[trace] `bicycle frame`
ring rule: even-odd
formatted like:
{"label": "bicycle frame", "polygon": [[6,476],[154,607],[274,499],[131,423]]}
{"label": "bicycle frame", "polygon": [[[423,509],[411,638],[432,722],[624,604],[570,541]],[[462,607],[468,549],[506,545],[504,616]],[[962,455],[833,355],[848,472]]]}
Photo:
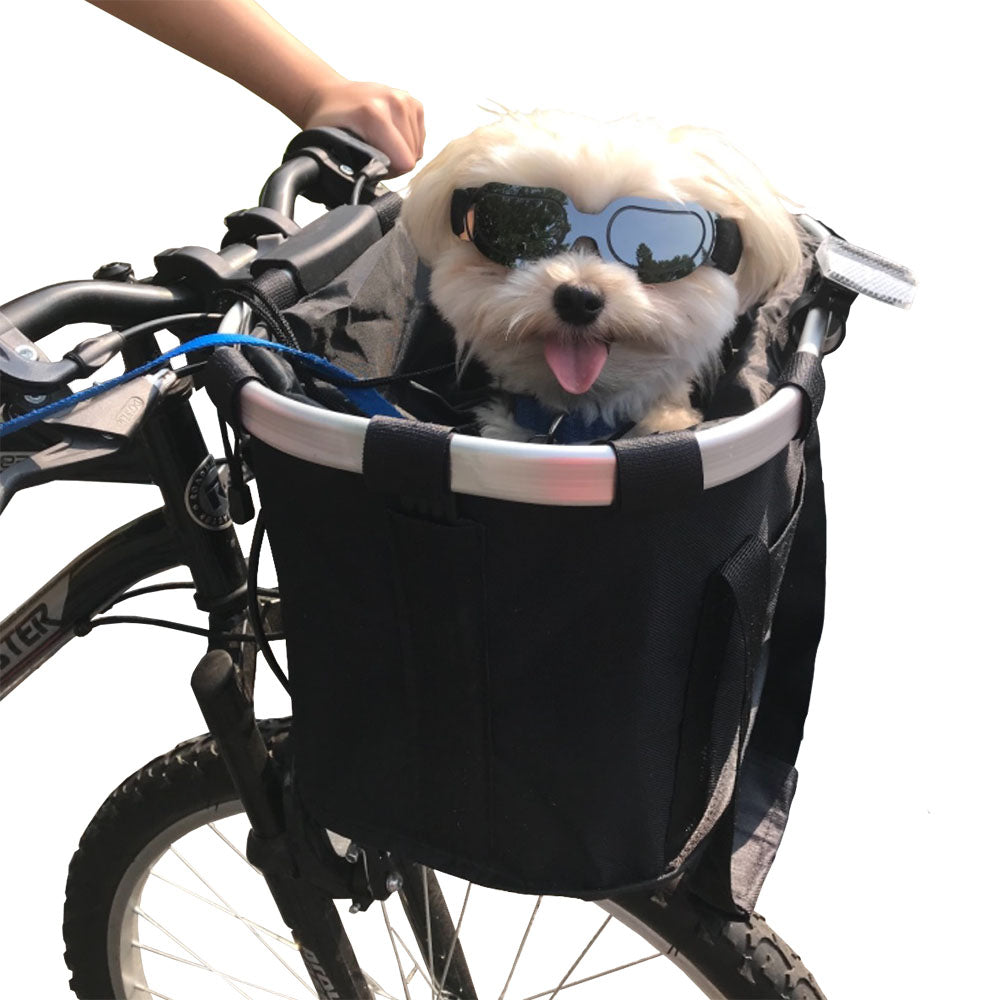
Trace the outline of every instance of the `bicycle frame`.
{"label": "bicycle frame", "polygon": [[[245,617],[246,565],[218,479],[218,472],[189,405],[185,384],[159,398],[140,431],[136,459],[122,466],[111,465],[95,478],[108,482],[152,481],[159,486],[165,505],[111,532],[72,561],[0,623],[0,700],[11,692],[70,639],[89,633],[92,616],[106,609],[130,587],[161,572],[184,564],[190,568],[195,584],[195,599],[199,608],[210,613],[209,630],[215,634],[241,630]],[[230,643],[237,663],[245,660],[238,643]],[[72,466],[51,478],[76,478]],[[225,644],[213,634],[209,648]]]}
{"label": "bicycle frame", "polygon": [[6,696],[72,638],[85,633],[80,627],[95,614],[104,609],[129,588],[142,580],[180,564],[181,558],[164,511],[160,509],[146,514],[109,534],[81,554],[58,573],[0,624],[0,699]]}
{"label": "bicycle frame", "polygon": [[[0,508],[19,487],[57,479],[155,483],[163,494],[164,506],[109,534],[66,566],[0,624],[0,699],[6,696],[71,638],[90,632],[89,620],[137,582],[183,564],[191,569],[198,609],[209,612],[209,648],[227,648],[242,667],[245,692],[252,692],[254,643],[224,638],[226,632],[242,632],[246,621],[247,568],[229,516],[226,490],[188,402],[189,379],[146,391],[146,399],[123,395],[124,406],[107,427],[62,427],[65,450],[41,468],[30,459],[50,441],[30,430],[12,436],[0,467]],[[102,280],[65,282],[31,292],[0,306],[0,357],[29,384],[47,378],[52,390],[66,391],[55,376],[61,365],[49,362],[34,343],[66,323],[97,322],[120,329],[123,324],[163,317],[167,329],[174,314],[202,307],[205,290],[216,291],[257,254],[252,245],[258,237],[289,237],[301,232],[291,217],[298,194],[333,206],[355,201],[358,172],[386,161],[382,153],[335,129],[321,129],[304,132],[290,144],[284,163],[267,180],[259,206],[227,217],[228,234],[218,255],[197,247],[165,251],[156,258],[157,277],[154,281]],[[160,355],[151,333],[121,347],[126,366],[132,369]],[[370,219],[343,253],[356,256],[379,232]],[[116,428],[123,418],[139,428],[135,440],[102,441],[117,436],[92,432]],[[311,234],[301,249],[309,257],[318,235]],[[336,150],[335,160],[321,146]],[[373,184],[367,199],[379,193]]]}

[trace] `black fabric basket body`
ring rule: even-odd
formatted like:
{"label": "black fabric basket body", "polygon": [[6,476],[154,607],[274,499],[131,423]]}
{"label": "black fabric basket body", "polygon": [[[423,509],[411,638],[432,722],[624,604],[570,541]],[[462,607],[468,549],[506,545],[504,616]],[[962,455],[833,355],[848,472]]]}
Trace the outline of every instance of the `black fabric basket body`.
{"label": "black fabric basket body", "polygon": [[374,494],[358,475],[314,466],[257,444],[255,461],[281,588],[292,683],[297,772],[302,796],[317,821],[343,835],[491,886],[529,892],[601,895],[660,877],[691,834],[718,783],[735,780],[729,748],[745,739],[751,707],[760,690],[763,637],[778,580],[802,470],[799,444],[749,475],[670,509],[627,514],[615,508],[552,508],[461,497],[455,523],[440,522],[407,509],[406,499]]}
{"label": "black fabric basket body", "polygon": [[[825,521],[817,439],[814,430],[757,469],[727,484],[665,499],[661,491],[607,507],[550,507],[447,494],[443,505],[393,485],[393,468],[369,469],[380,457],[365,443],[364,476],[311,464],[254,440],[252,456],[280,585],[293,700],[293,729],[298,793],[313,818],[341,836],[487,885],[522,892],[598,897],[653,884],[682,869],[716,906],[742,914],[751,909],[780,840],[795,786],[795,767],[822,620]],[[420,284],[414,258],[392,244],[365,257],[341,282],[289,311],[316,348],[362,376],[414,370],[414,332],[422,323],[412,301],[388,310],[391,290]],[[788,343],[763,342],[748,326],[733,345],[734,360],[705,413],[716,419],[747,411],[773,391],[790,356]],[[286,394],[310,396],[267,355],[263,380]]]}

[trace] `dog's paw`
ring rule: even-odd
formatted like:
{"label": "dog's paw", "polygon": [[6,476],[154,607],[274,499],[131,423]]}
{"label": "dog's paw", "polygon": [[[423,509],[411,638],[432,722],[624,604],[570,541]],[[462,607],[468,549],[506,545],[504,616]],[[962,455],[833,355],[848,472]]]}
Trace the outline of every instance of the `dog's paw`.
{"label": "dog's paw", "polygon": [[697,410],[685,405],[665,403],[659,405],[649,412],[637,423],[630,436],[640,436],[690,428],[700,423],[702,418],[701,414]]}
{"label": "dog's paw", "polygon": [[500,400],[492,400],[475,409],[480,437],[505,440],[525,442],[531,439],[533,432],[522,427],[516,423],[507,404]]}

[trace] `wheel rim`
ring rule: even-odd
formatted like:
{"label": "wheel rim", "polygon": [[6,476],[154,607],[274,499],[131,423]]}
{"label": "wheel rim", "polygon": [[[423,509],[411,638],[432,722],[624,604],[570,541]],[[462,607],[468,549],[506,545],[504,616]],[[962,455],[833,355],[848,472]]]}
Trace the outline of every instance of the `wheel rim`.
{"label": "wheel rim", "polygon": [[[281,921],[258,872],[238,886],[230,877],[234,871],[251,872],[242,850],[248,829],[239,802],[227,802],[183,817],[149,843],[127,869],[112,902],[108,932],[109,964],[116,1000],[156,997],[168,1000],[208,1000],[213,996],[256,999],[316,997],[290,934]],[[440,884],[480,1000],[604,1000],[608,997],[691,996],[691,979],[709,996],[718,995],[669,944],[617,904],[606,902],[599,907],[560,897],[528,897],[486,889],[440,874]],[[348,901],[336,905],[374,996],[387,1000],[444,1000],[448,995],[432,979],[396,895],[383,904],[374,903],[366,913],[348,915]]]}

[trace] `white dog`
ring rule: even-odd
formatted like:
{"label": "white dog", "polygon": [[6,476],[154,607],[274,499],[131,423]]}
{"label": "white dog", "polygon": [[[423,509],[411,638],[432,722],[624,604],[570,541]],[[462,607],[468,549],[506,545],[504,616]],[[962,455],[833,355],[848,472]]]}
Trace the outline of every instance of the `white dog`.
{"label": "white dog", "polygon": [[497,394],[477,412],[484,436],[583,443],[624,433],[645,434],[691,427],[701,419],[689,400],[692,382],[713,372],[723,340],[741,313],[766,298],[801,269],[801,234],[781,201],[756,168],[714,132],[689,128],[667,131],[652,122],[628,119],[605,123],[561,113],[539,112],[509,115],[449,144],[414,180],[401,217],[421,259],[431,268],[431,301],[455,330],[459,359],[474,355],[489,369]]}

